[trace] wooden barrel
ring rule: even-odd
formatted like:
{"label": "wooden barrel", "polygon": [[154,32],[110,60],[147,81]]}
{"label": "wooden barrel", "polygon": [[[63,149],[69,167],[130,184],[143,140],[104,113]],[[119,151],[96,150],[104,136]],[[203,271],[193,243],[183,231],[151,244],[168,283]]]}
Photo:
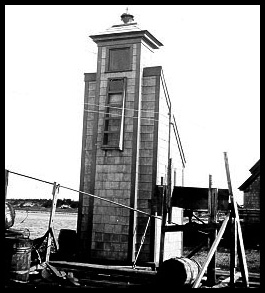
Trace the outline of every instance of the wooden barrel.
{"label": "wooden barrel", "polygon": [[159,267],[157,275],[158,279],[158,283],[164,287],[168,287],[175,286],[179,287],[184,286],[188,287],[192,285],[198,275],[201,268],[200,264],[195,261],[195,260],[187,258],[181,257],[174,257],[176,258],[171,258],[163,262],[161,266]]}
{"label": "wooden barrel", "polygon": [[11,203],[5,202],[5,229],[7,229],[13,226],[15,219],[15,211],[14,207],[10,204]]}
{"label": "wooden barrel", "polygon": [[5,249],[4,253],[5,265],[5,282],[12,281],[26,283],[28,283],[31,260],[31,240],[29,239],[13,237],[5,237],[5,243],[4,247]]}

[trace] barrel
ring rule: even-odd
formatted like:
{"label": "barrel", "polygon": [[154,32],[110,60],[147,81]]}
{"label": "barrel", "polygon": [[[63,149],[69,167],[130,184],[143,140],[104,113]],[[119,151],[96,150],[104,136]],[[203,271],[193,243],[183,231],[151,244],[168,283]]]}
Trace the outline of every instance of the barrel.
{"label": "barrel", "polygon": [[76,246],[77,239],[77,235],[75,230],[65,229],[61,229],[59,233],[58,240],[59,247],[59,251],[60,255],[65,257],[65,259],[72,257],[76,252],[76,250],[77,244]]}
{"label": "barrel", "polygon": [[201,267],[199,263],[192,259],[181,257],[175,257],[164,261],[160,267],[159,267],[157,275],[158,283],[164,287],[183,287],[181,286],[189,287],[193,284],[200,271]]}
{"label": "barrel", "polygon": [[11,203],[5,202],[5,229],[7,229],[13,226],[15,219],[15,211],[14,207],[10,204]]}
{"label": "barrel", "polygon": [[27,283],[29,279],[29,275],[31,260],[31,240],[29,239],[18,237],[5,237],[5,246],[4,244],[5,252],[4,250],[5,268],[4,270],[5,274],[5,282],[12,281],[24,283]]}

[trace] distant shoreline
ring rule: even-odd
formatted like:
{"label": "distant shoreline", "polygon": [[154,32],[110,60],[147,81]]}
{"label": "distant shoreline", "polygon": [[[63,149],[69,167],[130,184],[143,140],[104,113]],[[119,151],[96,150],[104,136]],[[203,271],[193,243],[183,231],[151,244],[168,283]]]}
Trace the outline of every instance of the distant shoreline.
{"label": "distant shoreline", "polygon": [[[51,208],[39,207],[14,207],[15,211],[19,211],[36,212],[46,212],[50,213],[51,212]],[[78,213],[78,209],[76,208],[63,208],[65,209],[60,208],[56,208],[56,213]]]}

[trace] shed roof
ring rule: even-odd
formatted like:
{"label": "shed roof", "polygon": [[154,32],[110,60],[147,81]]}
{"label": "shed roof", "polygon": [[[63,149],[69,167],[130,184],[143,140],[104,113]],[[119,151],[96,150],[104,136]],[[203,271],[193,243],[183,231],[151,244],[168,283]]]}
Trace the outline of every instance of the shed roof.
{"label": "shed roof", "polygon": [[260,175],[260,160],[258,160],[249,171],[252,173],[250,177],[239,187],[237,188],[242,191],[243,191],[247,188],[248,188],[251,183],[255,181],[254,180]]}

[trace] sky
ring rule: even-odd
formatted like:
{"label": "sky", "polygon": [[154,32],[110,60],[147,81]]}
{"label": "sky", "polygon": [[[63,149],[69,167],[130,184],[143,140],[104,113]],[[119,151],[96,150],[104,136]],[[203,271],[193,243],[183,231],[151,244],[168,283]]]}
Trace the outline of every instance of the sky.
{"label": "sky", "polygon": [[[233,193],[241,204],[243,193],[237,189],[251,174],[249,170],[260,158],[260,5],[254,5],[9,5],[5,5],[5,168],[11,171],[69,187],[78,190],[80,177],[84,95],[84,73],[96,72],[97,58],[97,46],[89,36],[105,30],[121,22],[120,15],[128,9],[141,29],[147,30],[157,38],[163,45],[159,50],[155,50],[153,57],[158,66],[162,66],[186,161],[184,186],[195,187],[209,187],[209,175],[212,175],[213,188],[228,188],[223,152],[227,152]],[[10,173],[7,198],[52,198],[52,186]],[[58,197],[78,200],[78,193],[60,189]]]}

